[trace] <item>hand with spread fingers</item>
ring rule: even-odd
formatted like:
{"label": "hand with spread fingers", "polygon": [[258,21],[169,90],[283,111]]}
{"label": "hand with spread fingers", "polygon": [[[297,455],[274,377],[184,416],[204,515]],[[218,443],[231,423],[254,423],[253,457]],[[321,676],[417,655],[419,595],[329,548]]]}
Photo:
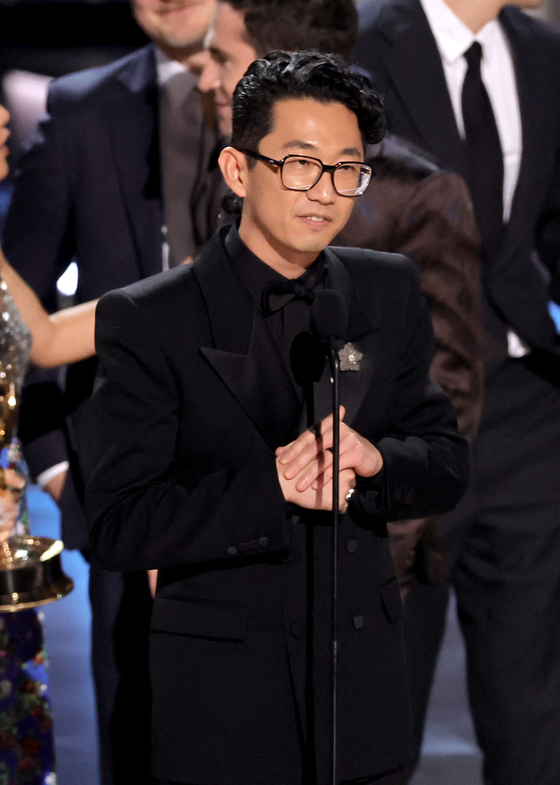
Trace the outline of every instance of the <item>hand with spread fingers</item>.
{"label": "hand with spread fingers", "polygon": [[[276,450],[279,479],[285,498],[302,506],[314,509],[332,509],[332,504],[323,506],[332,496],[333,457],[332,450],[334,437],[333,418],[330,414],[315,429],[305,431],[292,443]],[[340,487],[341,503],[340,507],[343,511],[347,508],[346,498],[351,490],[355,487],[356,475],[363,477],[373,477],[383,468],[383,459],[381,454],[373,444],[347,426],[342,420],[345,414],[345,408],[340,406]],[[316,504],[309,504],[309,500],[317,499],[321,498],[320,507]]]}

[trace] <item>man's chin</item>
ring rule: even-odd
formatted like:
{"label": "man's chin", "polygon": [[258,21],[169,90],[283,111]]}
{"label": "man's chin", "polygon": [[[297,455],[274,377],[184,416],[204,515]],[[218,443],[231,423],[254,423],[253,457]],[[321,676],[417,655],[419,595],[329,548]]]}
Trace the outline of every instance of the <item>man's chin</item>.
{"label": "man's chin", "polygon": [[229,105],[216,105],[216,111],[218,122],[219,131],[222,136],[227,138],[231,138],[232,132],[232,107]]}

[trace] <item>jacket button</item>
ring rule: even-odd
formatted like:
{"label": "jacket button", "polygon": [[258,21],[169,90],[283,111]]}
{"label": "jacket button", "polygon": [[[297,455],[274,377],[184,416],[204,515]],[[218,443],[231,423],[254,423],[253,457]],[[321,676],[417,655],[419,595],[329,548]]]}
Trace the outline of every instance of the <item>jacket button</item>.
{"label": "jacket button", "polygon": [[251,540],[250,542],[249,540],[248,546],[251,551],[257,550],[259,546],[258,541],[256,540]]}
{"label": "jacket button", "polygon": [[251,546],[247,543],[242,543],[238,545],[238,549],[240,553],[244,554],[248,552]]}
{"label": "jacket button", "polygon": [[264,536],[258,540],[258,544],[262,547],[264,547],[268,546],[270,541],[269,538],[270,537]]}
{"label": "jacket button", "polygon": [[363,615],[358,615],[354,617],[353,622],[356,629],[358,629],[362,628],[365,624],[365,620]]}
{"label": "jacket button", "polygon": [[354,539],[350,539],[347,544],[347,548],[348,552],[353,553],[357,550],[358,546],[358,541]]}
{"label": "jacket button", "polygon": [[303,637],[305,630],[304,624],[300,622],[296,622],[292,624],[291,633],[294,638],[299,639]]}
{"label": "jacket button", "polygon": [[235,546],[231,546],[227,549],[227,553],[232,556],[233,556],[237,555],[238,551],[236,547]]}

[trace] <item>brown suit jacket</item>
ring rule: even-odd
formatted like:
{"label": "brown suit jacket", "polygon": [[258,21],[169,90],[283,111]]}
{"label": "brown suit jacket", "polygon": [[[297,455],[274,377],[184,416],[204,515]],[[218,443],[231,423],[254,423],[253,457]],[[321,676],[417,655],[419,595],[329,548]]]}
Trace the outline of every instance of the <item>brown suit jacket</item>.
{"label": "brown suit jacket", "polygon": [[[467,186],[460,176],[441,169],[408,144],[394,137],[387,137],[380,148],[371,148],[367,160],[374,166],[375,176],[366,194],[357,200],[349,222],[333,244],[404,254],[416,262],[420,273],[422,291],[428,302],[436,339],[436,351],[430,372],[450,396],[455,408],[460,432],[470,440],[474,437],[481,416],[484,374],[482,351],[480,268],[480,239]],[[437,532],[434,522],[414,520],[389,524],[395,565],[403,593],[413,579],[438,581],[446,578],[446,565],[437,545]]]}

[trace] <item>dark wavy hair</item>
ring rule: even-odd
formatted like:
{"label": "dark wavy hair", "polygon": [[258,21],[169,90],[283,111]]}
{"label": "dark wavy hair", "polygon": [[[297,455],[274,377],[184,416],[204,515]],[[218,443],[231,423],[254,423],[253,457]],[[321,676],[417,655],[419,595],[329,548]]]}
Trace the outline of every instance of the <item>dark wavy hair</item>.
{"label": "dark wavy hair", "polygon": [[257,150],[261,140],[273,130],[273,108],[278,101],[289,99],[314,99],[322,103],[341,103],[356,115],[364,146],[380,142],[385,135],[386,125],[382,101],[373,89],[367,76],[347,66],[338,56],[311,51],[301,51],[290,54],[275,51],[252,63],[236,87],[233,98],[233,122],[232,145]]}
{"label": "dark wavy hair", "polygon": [[288,51],[313,50],[337,54],[347,62],[351,62],[357,39],[358,18],[355,0],[222,0],[244,15],[245,31],[245,38],[261,58],[267,53],[276,50]]}

